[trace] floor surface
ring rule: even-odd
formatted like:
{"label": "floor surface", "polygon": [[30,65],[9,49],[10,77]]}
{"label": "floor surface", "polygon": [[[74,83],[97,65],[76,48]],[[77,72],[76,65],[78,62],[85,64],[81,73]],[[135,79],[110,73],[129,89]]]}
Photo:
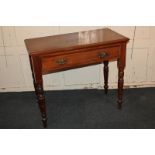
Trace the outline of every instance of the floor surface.
{"label": "floor surface", "polygon": [[[140,89],[126,89],[124,92],[124,101],[122,110],[118,110],[116,104],[117,94],[117,90],[110,90],[108,94],[109,95],[105,95],[103,90],[79,90],[49,91],[45,92],[46,100],[47,104],[48,120],[48,127],[46,128],[53,129],[155,129],[155,88],[142,88]],[[39,109],[36,101],[35,92],[23,92],[17,93],[0,93],[0,129],[42,129],[42,126]]]}

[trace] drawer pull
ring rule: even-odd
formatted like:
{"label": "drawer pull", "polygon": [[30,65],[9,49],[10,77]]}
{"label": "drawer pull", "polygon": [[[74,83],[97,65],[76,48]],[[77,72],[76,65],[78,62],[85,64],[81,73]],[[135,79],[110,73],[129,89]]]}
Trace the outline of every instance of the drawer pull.
{"label": "drawer pull", "polygon": [[63,65],[67,63],[67,60],[63,58],[59,59],[55,62],[58,63],[56,64]]}
{"label": "drawer pull", "polygon": [[101,58],[104,58],[108,56],[108,53],[104,52],[100,53],[97,55]]}

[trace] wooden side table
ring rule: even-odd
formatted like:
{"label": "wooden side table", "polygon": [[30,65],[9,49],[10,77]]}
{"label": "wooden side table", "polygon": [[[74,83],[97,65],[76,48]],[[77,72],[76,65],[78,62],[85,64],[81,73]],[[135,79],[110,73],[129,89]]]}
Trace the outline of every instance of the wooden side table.
{"label": "wooden side table", "polygon": [[32,72],[34,83],[35,91],[37,96],[38,102],[42,117],[42,121],[45,128],[47,125],[47,117],[45,99],[43,87],[43,80],[42,75],[65,70],[87,66],[104,63],[104,70],[103,68],[104,76],[104,80],[105,95],[108,91],[108,70],[109,72],[108,65],[109,61],[117,61],[118,71],[118,97],[117,101],[118,105],[118,108],[121,108],[122,103],[123,91],[124,76],[124,72],[126,61],[126,45],[129,40],[128,38],[121,35],[107,28],[103,29],[100,29],[67,34],[51,36],[44,37],[38,38],[26,39],[25,42],[29,55]]}

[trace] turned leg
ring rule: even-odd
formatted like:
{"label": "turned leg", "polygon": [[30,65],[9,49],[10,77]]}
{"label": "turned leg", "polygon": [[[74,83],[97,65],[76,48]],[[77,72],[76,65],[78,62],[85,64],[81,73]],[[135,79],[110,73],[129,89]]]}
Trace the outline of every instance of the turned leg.
{"label": "turned leg", "polygon": [[120,109],[122,108],[123,98],[123,93],[124,79],[124,71],[126,63],[126,44],[122,44],[120,54],[120,58],[118,60],[118,100],[117,98],[118,108]]}
{"label": "turned leg", "polygon": [[123,92],[124,78],[124,68],[120,68],[122,67],[118,68],[118,98],[117,102],[118,104],[118,108],[121,109],[123,101]]}
{"label": "turned leg", "polygon": [[109,66],[108,68],[109,61],[104,61],[104,86],[105,94],[109,93],[108,92],[108,78],[109,70]]}
{"label": "turned leg", "polygon": [[45,98],[43,88],[43,84],[41,83],[34,83],[36,94],[37,98],[40,111],[41,112],[42,120],[44,128],[48,127],[47,126],[47,118],[46,109]]}
{"label": "turned leg", "polygon": [[42,72],[41,70],[42,66],[41,68],[41,62],[39,57],[31,57],[30,55],[29,59],[30,57],[30,61],[32,72],[32,73],[34,84],[35,91],[37,98],[38,103],[42,118],[42,120],[44,128],[48,127],[47,126],[47,121],[46,106],[44,93],[43,86]]}

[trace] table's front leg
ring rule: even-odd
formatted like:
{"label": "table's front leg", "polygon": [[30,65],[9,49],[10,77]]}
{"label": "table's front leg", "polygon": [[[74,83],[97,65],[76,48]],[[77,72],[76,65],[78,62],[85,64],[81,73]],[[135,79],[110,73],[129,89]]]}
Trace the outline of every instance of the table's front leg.
{"label": "table's front leg", "polygon": [[42,69],[41,65],[42,65],[39,57],[30,57],[31,66],[32,70],[33,77],[35,90],[38,102],[39,108],[41,113],[43,125],[45,129],[47,126],[47,121],[46,106],[44,93],[43,86],[42,70],[40,69]]}
{"label": "table's front leg", "polygon": [[45,98],[44,94],[43,85],[42,83],[34,83],[36,93],[39,107],[41,113],[43,125],[45,129],[47,126],[47,118],[46,109]]}
{"label": "table's front leg", "polygon": [[118,69],[118,97],[117,101],[118,105],[118,108],[121,109],[123,101],[123,92],[124,78],[124,68],[120,67]]}
{"label": "table's front leg", "polygon": [[117,101],[118,105],[118,108],[121,109],[123,101],[123,93],[124,79],[124,71],[126,63],[126,44],[122,44],[120,54],[120,56],[118,60],[118,97]]}

